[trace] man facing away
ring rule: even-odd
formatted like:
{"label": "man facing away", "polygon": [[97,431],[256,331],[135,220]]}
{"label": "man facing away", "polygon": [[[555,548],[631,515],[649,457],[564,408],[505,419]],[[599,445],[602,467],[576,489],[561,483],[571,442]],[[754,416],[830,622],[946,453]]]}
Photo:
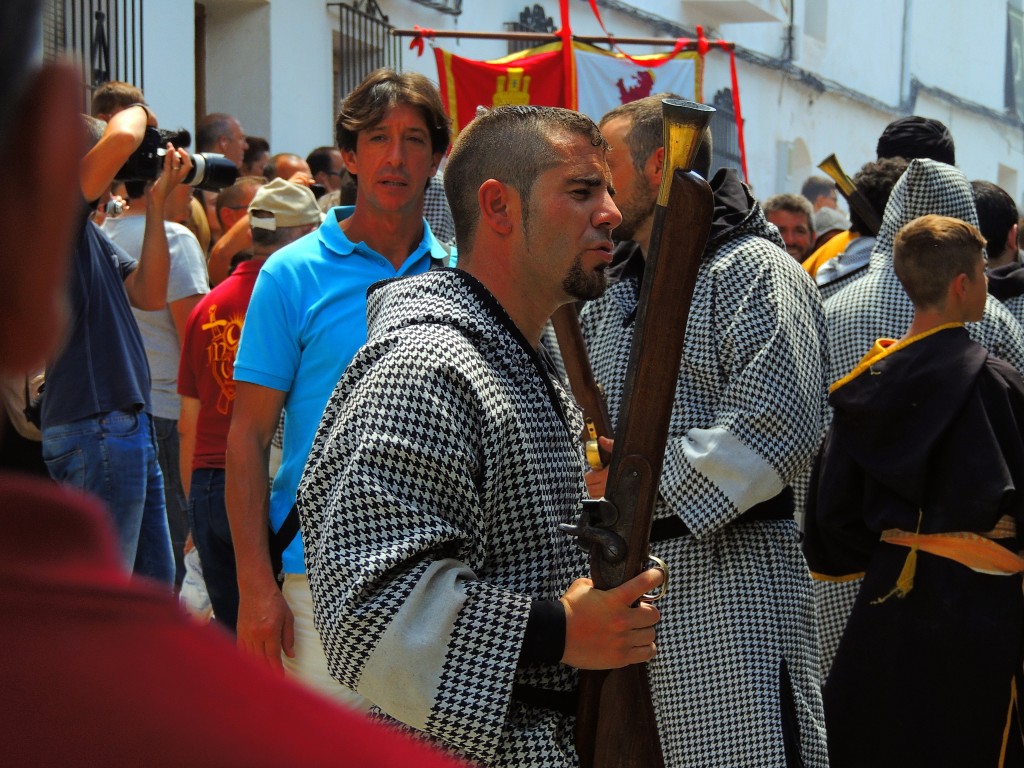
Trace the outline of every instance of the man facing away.
{"label": "man facing away", "polygon": [[911,221],[895,235],[893,269],[914,306],[913,320],[901,340],[881,339],[854,369],[832,386],[833,422],[821,456],[815,492],[809,499],[805,547],[812,570],[830,579],[864,577],[824,690],[832,766],[1020,765],[1024,755],[1018,699],[1024,631],[1019,533],[1024,515],[1024,381],[1013,367],[995,357],[970,337],[963,323],[980,321],[986,306],[985,241],[976,228],[956,218],[928,215]]}
{"label": "man facing away", "polygon": [[181,474],[189,499],[189,524],[202,564],[203,574],[216,619],[233,631],[237,622],[238,602],[237,572],[224,499],[226,445],[235,393],[233,369],[240,336],[256,278],[269,256],[315,229],[322,220],[312,192],[306,187],[278,179],[258,188],[248,209],[253,241],[253,259],[240,263],[234,272],[197,304],[184,331],[178,382],[181,404],[179,427],[181,434]]}
{"label": "man facing away", "polygon": [[[799,546],[789,482],[811,459],[822,429],[825,400],[824,318],[817,290],[797,262],[782,250],[782,242],[734,171],[721,171],[710,181],[715,197],[715,215],[690,308],[650,547],[685,583],[664,598],[658,655],[650,666],[654,703],[666,765],[699,767],[748,765],[823,766],[827,763],[811,582]],[[605,388],[610,418],[617,421],[634,330],[637,304],[665,158],[661,99],[654,95],[617,108],[602,119],[618,201],[629,224],[619,229],[634,242],[620,244],[619,282],[584,308],[580,321],[597,381]],[[707,176],[711,151],[708,131],[695,164],[697,172]]]}
{"label": "man facing away", "polygon": [[354,359],[327,406],[299,492],[315,613],[333,675],[371,701],[383,713],[488,766],[577,766],[573,741],[575,668],[613,668],[652,657],[657,608],[631,604],[661,580],[657,571],[646,571],[614,591],[595,590],[587,578],[583,552],[557,525],[575,520],[585,493],[579,411],[539,350],[543,327],[558,305],[601,295],[612,254],[610,232],[621,218],[611,199],[604,141],[593,122],[578,113],[557,108],[509,107],[479,114],[459,136],[446,167],[446,191],[454,209],[461,267],[385,283],[370,292],[368,343]]}
{"label": "man facing away", "polygon": [[[239,644],[279,668],[284,654],[286,667],[331,695],[345,698],[346,690],[329,676],[318,633],[312,624],[312,609],[294,503],[296,488],[325,405],[346,366],[366,338],[366,290],[371,284],[391,277],[424,272],[448,256],[423,219],[423,191],[449,144],[449,125],[437,89],[422,75],[381,70],[374,71],[345,99],[337,120],[337,141],[349,171],[358,177],[357,206],[332,208],[317,231],[278,251],[257,277],[235,363],[236,396],[226,455],[227,508],[237,563],[240,601],[237,630]],[[268,450],[282,410],[286,416],[282,462],[268,497]],[[268,549],[268,520],[283,549],[284,590],[279,590]]]}

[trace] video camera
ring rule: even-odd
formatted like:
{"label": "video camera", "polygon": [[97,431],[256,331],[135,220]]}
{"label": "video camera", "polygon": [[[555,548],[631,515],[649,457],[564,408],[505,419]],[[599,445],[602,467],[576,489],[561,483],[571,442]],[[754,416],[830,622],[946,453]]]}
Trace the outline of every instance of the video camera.
{"label": "video camera", "polygon": [[[148,126],[140,145],[115,175],[115,180],[127,182],[134,181],[148,182],[156,179],[162,171],[168,141],[177,148],[189,146],[192,140],[188,130],[166,131]],[[220,154],[212,153],[198,153],[190,156],[194,166],[182,182],[203,190],[216,192],[235,183],[239,171],[232,161]]]}

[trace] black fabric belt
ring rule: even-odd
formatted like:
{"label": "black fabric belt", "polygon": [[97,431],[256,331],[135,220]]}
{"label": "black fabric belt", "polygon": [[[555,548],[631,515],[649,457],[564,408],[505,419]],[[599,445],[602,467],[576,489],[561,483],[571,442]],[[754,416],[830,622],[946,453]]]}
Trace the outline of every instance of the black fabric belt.
{"label": "black fabric belt", "polygon": [[512,694],[512,699],[528,706],[556,711],[564,715],[576,717],[578,701],[578,693],[576,689],[569,691],[556,691],[528,685],[516,683],[513,687]]}
{"label": "black fabric belt", "polygon": [[[744,523],[755,521],[794,519],[794,496],[791,486],[786,486],[778,495],[752,507],[735,519],[731,524]],[[683,520],[674,514],[673,516],[654,520],[652,524],[650,541],[655,542],[664,541],[689,536],[691,532]]]}

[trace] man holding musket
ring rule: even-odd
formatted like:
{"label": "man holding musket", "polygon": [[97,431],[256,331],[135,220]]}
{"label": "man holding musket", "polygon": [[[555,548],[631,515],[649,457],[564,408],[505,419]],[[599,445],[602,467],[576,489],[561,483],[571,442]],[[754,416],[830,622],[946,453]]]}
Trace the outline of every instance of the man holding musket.
{"label": "man holding musket", "polygon": [[[665,766],[827,765],[811,581],[799,547],[789,480],[811,460],[824,421],[826,357],[822,305],[815,286],[791,256],[734,170],[722,170],[710,180],[715,211],[687,322],[650,547],[679,577],[660,606],[666,614],[657,656],[650,665],[652,694]],[[602,131],[610,143],[609,162],[624,222],[615,234],[621,238],[612,289],[583,309],[581,324],[596,379],[605,389],[611,421],[619,419],[645,257],[651,243],[657,192],[666,167],[661,96],[652,96],[617,108],[602,118]],[[710,134],[707,130],[693,170],[706,178],[710,169]]]}

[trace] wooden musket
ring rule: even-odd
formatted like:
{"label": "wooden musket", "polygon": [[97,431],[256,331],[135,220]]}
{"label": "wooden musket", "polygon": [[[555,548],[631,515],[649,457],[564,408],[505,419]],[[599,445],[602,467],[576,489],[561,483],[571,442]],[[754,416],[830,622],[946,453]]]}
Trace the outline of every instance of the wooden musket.
{"label": "wooden musket", "polygon": [[[688,311],[712,220],[713,196],[706,181],[690,170],[705,127],[714,109],[694,102],[664,100],[665,168],[655,210],[652,236],[646,262],[613,452],[604,499],[586,502],[577,526],[562,526],[590,550],[591,575],[596,587],[610,590],[647,568],[649,538],[678,377]],[[581,672],[576,744],[583,768],[661,768],[663,761],[645,665],[637,664],[614,670]]]}
{"label": "wooden musket", "polygon": [[592,469],[598,470],[607,465],[609,457],[598,444],[598,437],[612,437],[612,431],[603,393],[593,375],[579,323],[578,313],[574,302],[561,306],[551,318],[572,392],[583,413],[585,425],[582,437],[588,463]]}

